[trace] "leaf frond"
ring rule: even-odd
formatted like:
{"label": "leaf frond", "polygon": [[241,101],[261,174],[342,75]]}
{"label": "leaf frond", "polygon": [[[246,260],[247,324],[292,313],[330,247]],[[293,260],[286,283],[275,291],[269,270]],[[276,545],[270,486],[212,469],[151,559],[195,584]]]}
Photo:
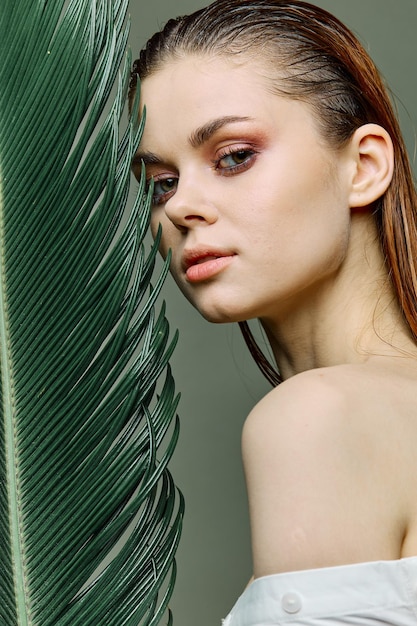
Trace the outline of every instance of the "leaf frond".
{"label": "leaf frond", "polygon": [[127,0],[4,0],[0,16],[0,218],[0,623],[9,626],[156,626],[164,617],[173,624],[168,607],[176,575],[175,554],[181,532],[184,502],[167,468],[179,436],[178,401],[169,361],[178,336],[171,331],[158,297],[169,267],[169,257],[157,278],[153,277],[160,234],[148,252],[144,240],[149,223],[151,193],[142,176],[136,200],[129,208],[130,166],[146,121],[129,121],[121,132],[131,59],[126,47],[128,33]]}

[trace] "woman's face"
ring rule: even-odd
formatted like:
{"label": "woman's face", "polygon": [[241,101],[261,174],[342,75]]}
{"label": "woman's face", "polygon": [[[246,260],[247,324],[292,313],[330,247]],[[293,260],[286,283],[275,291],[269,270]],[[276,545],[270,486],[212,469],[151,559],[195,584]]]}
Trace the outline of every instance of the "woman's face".
{"label": "woman's face", "polygon": [[275,95],[255,61],[239,65],[227,60],[191,57],[168,64],[142,82],[142,99],[147,111],[147,119],[142,143],[134,161],[134,171],[139,177],[141,158],[145,161],[148,180],[154,178],[154,203],[151,222],[153,233],[162,225],[162,255],[172,248],[171,271],[180,288],[193,305],[208,319],[214,322],[238,321],[251,318],[278,319],[304,303],[311,293],[333,279],[343,261],[349,238],[350,213],[348,200],[352,169],[344,151],[336,152],[328,147],[318,131],[316,122],[307,104]]}

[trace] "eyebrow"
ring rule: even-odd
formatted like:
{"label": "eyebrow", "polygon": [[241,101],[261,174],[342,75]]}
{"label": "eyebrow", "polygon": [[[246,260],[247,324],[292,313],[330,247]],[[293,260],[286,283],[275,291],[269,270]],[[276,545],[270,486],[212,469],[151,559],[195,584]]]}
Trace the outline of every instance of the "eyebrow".
{"label": "eyebrow", "polygon": [[138,151],[132,159],[131,164],[132,167],[137,166],[142,166],[142,161],[144,165],[155,164],[160,164],[162,161],[157,155],[151,152],[145,151]]}
{"label": "eyebrow", "polygon": [[224,117],[217,118],[196,129],[190,136],[188,141],[193,148],[197,148],[205,143],[219,130],[226,125],[236,123],[247,121],[250,121],[254,118],[238,116],[222,116]]}
{"label": "eyebrow", "polygon": [[[193,148],[197,148],[200,147],[210,139],[214,134],[226,125],[248,121],[252,121],[254,118],[242,116],[224,116],[210,121],[193,131],[188,140],[188,141]],[[146,165],[159,164],[164,161],[159,156],[152,152],[139,150],[132,159],[132,166],[138,165],[141,166],[142,162]]]}

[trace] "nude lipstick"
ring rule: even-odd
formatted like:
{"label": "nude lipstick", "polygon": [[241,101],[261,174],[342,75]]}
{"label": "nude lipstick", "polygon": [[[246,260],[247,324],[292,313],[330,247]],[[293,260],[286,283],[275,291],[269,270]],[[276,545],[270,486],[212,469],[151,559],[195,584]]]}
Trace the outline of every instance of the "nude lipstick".
{"label": "nude lipstick", "polygon": [[235,256],[235,254],[229,251],[216,250],[212,249],[201,248],[192,250],[185,251],[183,258],[183,265],[188,282],[195,283],[206,281],[217,275],[232,263]]}

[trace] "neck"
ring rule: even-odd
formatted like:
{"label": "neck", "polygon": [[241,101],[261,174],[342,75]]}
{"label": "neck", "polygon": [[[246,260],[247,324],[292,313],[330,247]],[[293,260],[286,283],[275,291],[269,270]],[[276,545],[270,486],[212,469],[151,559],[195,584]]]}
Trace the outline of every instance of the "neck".
{"label": "neck", "polygon": [[352,236],[348,253],[338,270],[319,285],[298,296],[296,304],[273,318],[261,320],[271,346],[279,370],[284,380],[305,370],[350,363],[363,363],[374,357],[387,357],[416,353],[416,348],[399,308],[388,277],[379,244],[373,218],[369,215],[358,215],[352,221]]}

